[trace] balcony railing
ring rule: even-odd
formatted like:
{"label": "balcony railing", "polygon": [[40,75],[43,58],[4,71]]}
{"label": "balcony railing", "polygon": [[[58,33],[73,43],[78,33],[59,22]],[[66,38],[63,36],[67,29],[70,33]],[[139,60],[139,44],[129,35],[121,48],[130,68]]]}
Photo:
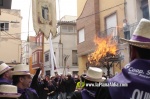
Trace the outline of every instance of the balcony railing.
{"label": "balcony railing", "polygon": [[[120,39],[119,41],[120,38],[124,38],[123,28],[116,27],[112,27],[104,31],[102,31],[98,33],[98,37],[104,37],[110,35],[114,36],[113,37],[112,40],[118,43],[120,43]],[[130,37],[132,37],[133,33],[137,26],[139,22],[137,22],[129,25],[130,29]]]}

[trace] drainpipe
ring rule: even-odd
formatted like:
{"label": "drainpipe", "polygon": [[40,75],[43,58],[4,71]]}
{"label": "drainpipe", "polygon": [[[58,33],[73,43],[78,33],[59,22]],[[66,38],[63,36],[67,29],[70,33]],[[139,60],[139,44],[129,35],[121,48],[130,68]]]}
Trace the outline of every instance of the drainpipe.
{"label": "drainpipe", "polygon": [[127,4],[126,0],[124,0],[124,17],[126,20],[127,15],[126,17],[126,4]]}

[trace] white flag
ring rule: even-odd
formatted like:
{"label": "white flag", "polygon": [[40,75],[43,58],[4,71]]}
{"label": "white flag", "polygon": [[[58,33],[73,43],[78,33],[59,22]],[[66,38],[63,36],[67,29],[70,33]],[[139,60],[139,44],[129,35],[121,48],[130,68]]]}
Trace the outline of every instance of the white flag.
{"label": "white flag", "polygon": [[50,33],[49,41],[50,47],[50,51],[49,55],[51,60],[51,75],[54,75],[54,72],[57,68],[56,63],[56,59],[54,53],[52,41],[51,38],[52,40],[52,34]]}

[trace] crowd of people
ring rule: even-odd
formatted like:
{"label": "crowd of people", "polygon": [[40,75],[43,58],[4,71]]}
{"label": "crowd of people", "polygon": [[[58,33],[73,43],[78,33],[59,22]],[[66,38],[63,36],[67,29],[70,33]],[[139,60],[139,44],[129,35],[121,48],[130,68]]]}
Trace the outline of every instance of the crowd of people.
{"label": "crowd of people", "polygon": [[[17,99],[15,98],[22,99],[71,99],[74,93],[75,92],[82,91],[85,87],[85,83],[89,82],[88,80],[88,76],[85,74],[84,74],[80,76],[76,74],[77,75],[72,75],[69,71],[66,75],[62,74],[58,74],[56,71],[54,76],[46,75],[43,78],[40,74],[41,68],[38,68],[34,76],[31,75],[29,71],[29,66],[24,64],[20,64],[16,66],[13,68],[9,66],[5,63],[1,61],[0,64],[0,97],[5,99],[9,98],[10,99]],[[101,75],[99,76],[104,76],[105,78],[104,72],[103,75],[101,70],[100,72],[102,73],[96,73]],[[96,71],[93,71],[93,73],[97,71],[95,68]],[[10,90],[11,88],[15,90]],[[89,68],[93,68],[95,67],[91,67]],[[92,75],[91,72],[90,75]],[[5,89],[2,88],[5,87]],[[99,69],[98,67],[97,69]],[[96,76],[98,76],[97,74]],[[14,96],[11,96],[12,95]]]}
{"label": "crowd of people", "polygon": [[32,88],[36,90],[38,94],[40,99],[47,99],[48,96],[49,98],[50,99],[67,99],[67,98],[69,99],[74,91],[75,91],[76,87],[76,84],[79,80],[78,75],[77,77],[73,77],[71,73],[67,73],[67,75],[59,74],[56,72],[55,71],[55,76],[52,76],[46,75],[43,79],[40,75],[39,77],[40,69],[41,68],[39,68],[36,73],[34,77],[33,78],[31,85],[31,89]]}
{"label": "crowd of people", "polygon": [[[59,74],[56,71],[55,76],[46,75],[44,78],[40,76],[41,67],[37,69],[35,75],[32,77],[29,71],[29,66],[27,65],[22,64],[18,65],[13,68],[9,66],[5,63],[1,61],[0,62],[0,99],[56,99],[150,99],[150,43],[150,21],[145,19],[141,19],[141,20],[134,32],[131,39],[130,40],[124,39],[121,40],[129,44],[130,53],[130,61],[122,70],[122,71],[115,76],[111,78],[107,78],[107,76],[103,73],[102,69],[95,67],[89,67],[87,71],[83,74],[80,76],[76,75],[72,76],[71,73],[67,73],[67,75]],[[110,86],[111,84],[116,85],[118,86],[111,86]],[[119,86],[125,84],[126,84],[126,86]]]}

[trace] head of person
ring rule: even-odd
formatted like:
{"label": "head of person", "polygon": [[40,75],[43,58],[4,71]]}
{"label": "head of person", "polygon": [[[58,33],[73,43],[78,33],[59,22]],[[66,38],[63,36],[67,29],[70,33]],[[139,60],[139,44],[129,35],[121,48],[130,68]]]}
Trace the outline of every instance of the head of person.
{"label": "head of person", "polygon": [[48,81],[50,80],[50,75],[45,75],[45,80]]}
{"label": "head of person", "polygon": [[54,72],[54,73],[56,77],[59,76],[57,71]]}
{"label": "head of person", "polygon": [[14,71],[12,73],[13,77],[12,75],[13,80],[13,84],[17,86],[19,88],[24,89],[29,88],[31,83],[32,79],[31,75],[29,71],[29,65],[21,64],[18,65],[14,67]]}
{"label": "head of person", "polygon": [[11,77],[11,72],[13,68],[9,66],[5,63],[1,61],[0,64],[0,78],[5,78],[3,79],[11,80],[12,76]]}
{"label": "head of person", "polygon": [[65,78],[63,74],[63,73],[58,74],[60,75],[60,78],[63,78],[61,79]]}
{"label": "head of person", "polygon": [[53,74],[50,78],[50,80],[54,81],[55,77]]}
{"label": "head of person", "polygon": [[6,85],[2,84],[4,85],[0,85],[0,99],[18,99],[21,95],[21,94],[17,92],[17,87],[13,85]]}
{"label": "head of person", "polygon": [[[98,87],[99,86],[95,86],[95,82],[96,83],[102,82],[106,80],[107,79],[102,76],[103,74],[103,73],[102,69],[101,69],[97,67],[89,67],[86,73],[86,75],[82,75],[81,80],[82,78],[82,82],[83,80],[86,84],[85,88],[89,90],[96,91]],[[88,87],[88,84],[93,84],[93,86],[91,86],[89,85]]]}
{"label": "head of person", "polygon": [[74,77],[74,79],[79,79],[79,75],[75,74]]}
{"label": "head of person", "polygon": [[126,23],[127,23],[127,19],[124,19],[123,22]]}
{"label": "head of person", "polygon": [[69,71],[67,74],[68,79],[71,79],[72,75],[71,71],[70,73]]}
{"label": "head of person", "polygon": [[137,26],[130,40],[127,40],[122,38],[121,40],[128,43],[129,44],[130,52],[130,61],[131,61],[135,59],[143,59],[150,60],[150,21],[146,19],[141,19],[141,20]]}

